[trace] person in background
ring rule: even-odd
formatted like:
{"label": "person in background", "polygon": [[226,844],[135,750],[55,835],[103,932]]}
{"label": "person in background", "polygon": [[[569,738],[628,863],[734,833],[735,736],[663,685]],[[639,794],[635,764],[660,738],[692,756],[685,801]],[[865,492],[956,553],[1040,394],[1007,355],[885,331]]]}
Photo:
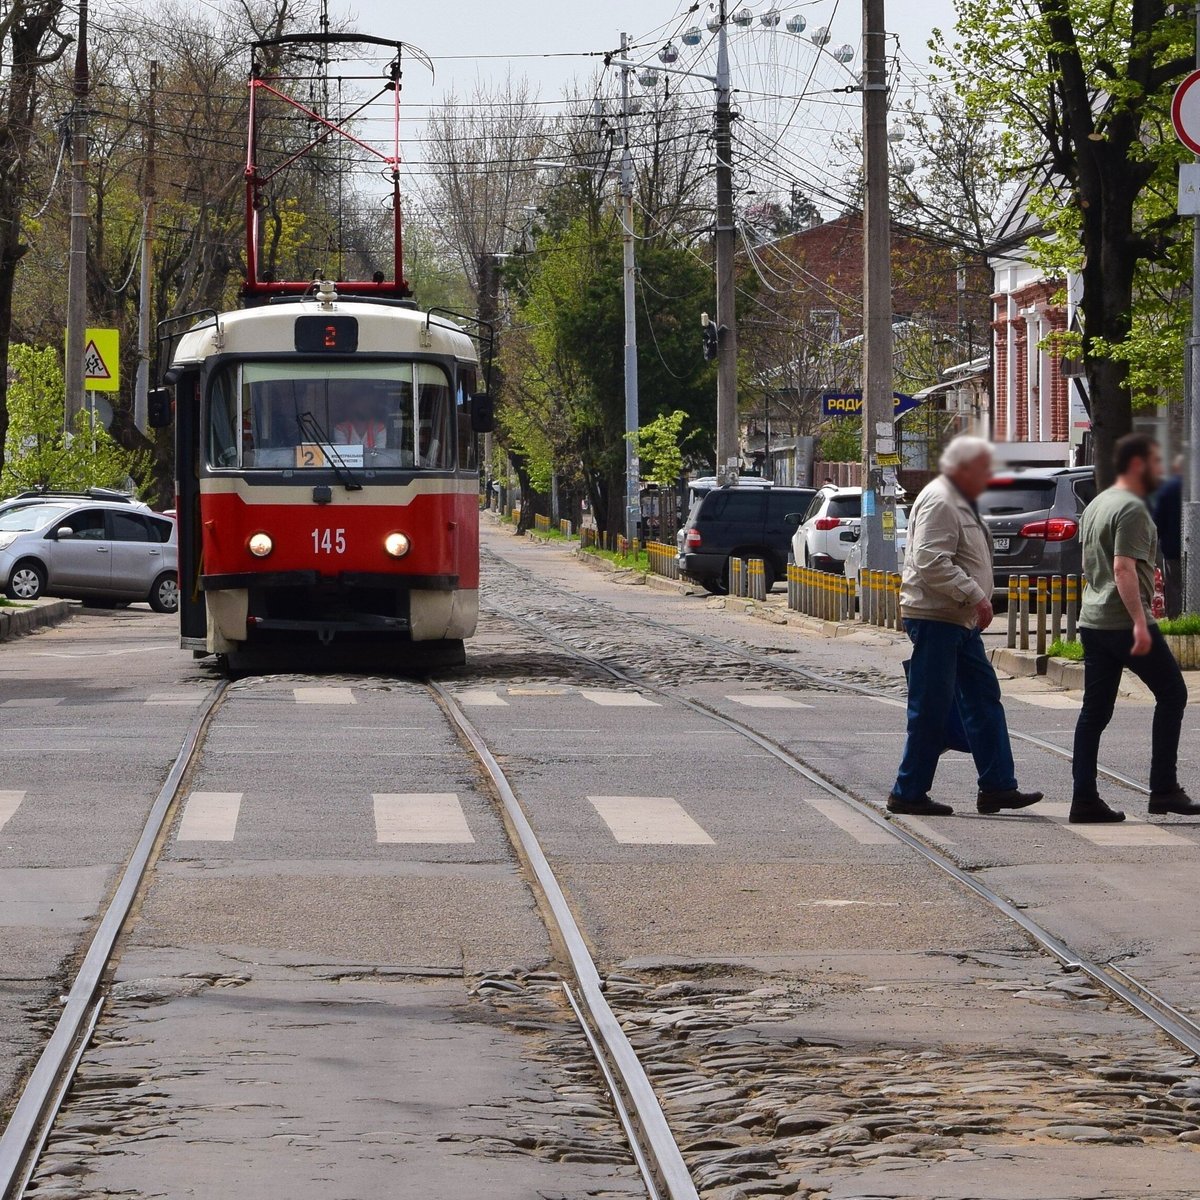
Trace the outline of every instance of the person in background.
{"label": "person in background", "polygon": [[887,802],[889,812],[919,815],[949,815],[953,807],[931,800],[929,793],[941,753],[947,748],[947,728],[956,705],[978,773],[977,811],[985,815],[1023,808],[1042,800],[1042,793],[1019,791],[999,684],[980,637],[992,620],[993,561],[991,535],[978,514],[976,500],[986,487],[992,472],[992,446],[981,438],[960,435],[948,444],[940,460],[942,474],[923,489],[911,508],[900,598],[905,629],[914,646],[909,675],[907,738],[897,778]]}
{"label": "person in background", "polygon": [[1072,802],[1069,817],[1071,823],[1104,823],[1124,821],[1125,813],[1111,808],[1097,795],[1097,762],[1101,738],[1113,714],[1122,673],[1127,667],[1149,687],[1156,700],[1152,727],[1149,810],[1151,814],[1200,815],[1200,804],[1193,802],[1177,780],[1177,757],[1183,716],[1188,696],[1182,673],[1152,614],[1158,535],[1145,499],[1162,481],[1162,454],[1157,442],[1146,434],[1127,434],[1115,447],[1116,482],[1087,505],[1080,524],[1086,586],[1078,620],[1085,665],[1084,695],[1074,737]]}
{"label": "person in background", "polygon": [[1182,569],[1181,560],[1182,538],[1181,526],[1184,458],[1179,454],[1173,461],[1173,475],[1163,483],[1155,497],[1153,515],[1158,535],[1162,564],[1166,618],[1173,619],[1179,617],[1182,610]]}

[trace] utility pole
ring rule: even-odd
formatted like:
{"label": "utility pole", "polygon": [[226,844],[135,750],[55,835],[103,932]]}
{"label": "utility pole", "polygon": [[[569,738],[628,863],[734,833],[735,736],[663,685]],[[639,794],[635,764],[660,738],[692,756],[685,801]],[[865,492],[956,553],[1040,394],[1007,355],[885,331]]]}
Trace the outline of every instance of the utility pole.
{"label": "utility pole", "polygon": [[[626,500],[624,525],[626,538],[632,541],[637,537],[640,512],[640,465],[637,442],[639,426],[639,405],[636,318],[636,276],[633,215],[634,176],[630,142],[630,108],[629,85],[630,67],[621,67],[622,91],[623,147],[620,171],[620,186],[622,201],[624,318],[624,355]],[[621,33],[621,57],[625,59],[628,41],[627,34]]]}
{"label": "utility pole", "polygon": [[864,222],[864,346],[862,428],[863,483],[861,530],[864,567],[895,572],[895,467],[880,467],[879,456],[895,454],[893,382],[893,343],[887,119],[888,102],[885,44],[884,0],[863,0],[863,113],[865,189]]}
{"label": "utility pole", "polygon": [[[1189,369],[1186,373],[1185,401],[1187,406],[1187,419],[1183,433],[1187,446],[1187,469],[1184,475],[1185,495],[1182,510],[1182,542],[1184,583],[1183,612],[1200,612],[1200,215],[1193,218],[1193,242],[1192,328],[1189,343]],[[1196,13],[1196,66],[1200,70],[1200,6]],[[1200,165],[1200,154],[1195,161]]]}
{"label": "utility pole", "polygon": [[733,201],[731,83],[728,52],[726,0],[719,1],[718,55],[715,82],[716,99],[715,128],[716,181],[715,246],[717,302],[716,306],[718,345],[716,472],[718,483],[736,482],[740,457],[737,385],[737,337],[734,264],[736,234]]}
{"label": "utility pole", "polygon": [[65,359],[65,430],[73,433],[76,415],[83,410],[85,398],[84,377],[84,344],[87,316],[87,236],[88,214],[87,178],[88,154],[87,111],[89,88],[87,42],[88,0],[79,0],[79,18],[74,75],[73,102],[71,115],[72,173],[67,321]]}
{"label": "utility pole", "polygon": [[135,385],[134,410],[134,423],[141,432],[146,433],[148,428],[148,399],[151,356],[152,292],[152,267],[156,188],[155,144],[156,140],[156,101],[158,62],[152,59],[150,65],[143,188],[143,221],[140,274],[138,344],[138,364]]}

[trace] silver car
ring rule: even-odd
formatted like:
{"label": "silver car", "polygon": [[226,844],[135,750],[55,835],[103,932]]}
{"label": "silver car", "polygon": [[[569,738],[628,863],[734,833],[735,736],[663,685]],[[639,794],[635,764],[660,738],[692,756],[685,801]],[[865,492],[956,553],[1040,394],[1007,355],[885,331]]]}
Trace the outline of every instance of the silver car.
{"label": "silver car", "polygon": [[176,612],[178,605],[176,526],[174,520],[118,503],[40,503],[0,514],[0,580],[9,599],[27,602],[46,595],[112,603],[147,601],[156,612]]}

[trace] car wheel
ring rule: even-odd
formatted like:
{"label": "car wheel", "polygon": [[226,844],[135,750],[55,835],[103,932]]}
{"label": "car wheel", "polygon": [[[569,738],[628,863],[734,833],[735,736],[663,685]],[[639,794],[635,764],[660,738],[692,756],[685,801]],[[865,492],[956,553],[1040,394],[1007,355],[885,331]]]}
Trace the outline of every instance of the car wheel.
{"label": "car wheel", "polygon": [[717,595],[722,595],[727,594],[728,589],[724,579],[718,578],[706,578],[699,581],[704,590],[710,594]]}
{"label": "car wheel", "polygon": [[28,601],[37,600],[43,595],[47,580],[45,569],[34,560],[23,560],[15,565],[9,577],[6,588],[6,594],[11,600]]}
{"label": "car wheel", "polygon": [[178,610],[179,598],[179,591],[176,573],[170,572],[164,572],[156,579],[149,596],[149,604],[154,611],[160,613],[173,613]]}

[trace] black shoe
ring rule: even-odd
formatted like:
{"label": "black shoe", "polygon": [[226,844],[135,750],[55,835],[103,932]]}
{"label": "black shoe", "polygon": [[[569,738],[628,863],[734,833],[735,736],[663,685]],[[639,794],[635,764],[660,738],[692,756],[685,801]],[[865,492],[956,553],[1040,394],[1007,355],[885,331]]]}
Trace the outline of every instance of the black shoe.
{"label": "black shoe", "polygon": [[908,801],[904,800],[890,793],[886,805],[888,813],[921,816],[944,816],[953,814],[953,808],[949,805],[933,801],[927,795],[916,801]]}
{"label": "black shoe", "polygon": [[1094,824],[1117,823],[1125,820],[1125,812],[1110,808],[1099,796],[1085,801],[1072,800],[1069,816],[1069,824]]}
{"label": "black shoe", "polygon": [[999,791],[979,791],[977,798],[977,811],[982,814],[995,814],[1005,810],[1021,809],[1032,805],[1043,799],[1043,792],[1023,792],[1016,788]]}
{"label": "black shoe", "polygon": [[1154,815],[1171,814],[1189,816],[1200,816],[1200,803],[1192,801],[1187,792],[1180,786],[1169,792],[1159,793],[1151,793],[1149,804],[1149,814]]}

